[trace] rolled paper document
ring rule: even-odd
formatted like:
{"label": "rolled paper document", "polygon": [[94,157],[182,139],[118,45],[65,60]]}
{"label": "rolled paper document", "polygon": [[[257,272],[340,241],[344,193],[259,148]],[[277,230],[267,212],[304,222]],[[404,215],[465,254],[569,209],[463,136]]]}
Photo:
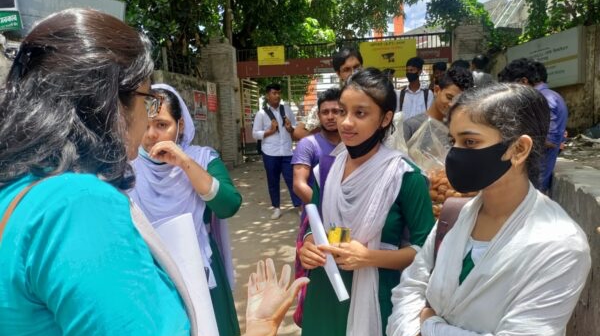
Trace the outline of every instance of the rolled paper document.
{"label": "rolled paper document", "polygon": [[[349,299],[349,295],[341,277],[339,270],[331,254],[326,254],[326,262],[324,268],[339,301],[341,302]],[[317,207],[313,204],[306,204],[305,210],[308,216],[311,229],[316,246],[323,245],[329,245],[327,237]]]}

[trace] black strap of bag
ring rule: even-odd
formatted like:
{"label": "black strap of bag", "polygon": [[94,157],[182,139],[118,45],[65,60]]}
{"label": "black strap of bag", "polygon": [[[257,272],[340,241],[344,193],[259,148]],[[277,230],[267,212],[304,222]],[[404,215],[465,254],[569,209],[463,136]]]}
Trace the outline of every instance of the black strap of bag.
{"label": "black strap of bag", "polygon": [[[401,90],[399,99],[398,110],[401,111],[402,111],[404,100],[406,92],[406,88],[405,88]],[[423,92],[425,107],[427,107],[428,100],[428,96],[429,90],[427,89],[421,89]]]}
{"label": "black strap of bag", "polygon": [[[265,112],[271,120],[276,120],[275,116],[274,115],[270,108],[267,106],[265,106],[264,109]],[[285,114],[284,106],[282,105],[279,106],[279,111],[282,121],[285,122],[286,115]]]}

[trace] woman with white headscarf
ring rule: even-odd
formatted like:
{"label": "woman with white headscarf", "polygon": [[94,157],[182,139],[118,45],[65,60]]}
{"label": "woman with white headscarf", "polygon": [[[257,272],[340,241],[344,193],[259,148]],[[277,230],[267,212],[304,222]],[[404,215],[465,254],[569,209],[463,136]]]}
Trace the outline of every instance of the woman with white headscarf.
{"label": "woman with white headscarf", "polygon": [[226,225],[221,219],[233,216],[238,210],[241,204],[241,196],[233,184],[225,166],[213,148],[191,145],[195,132],[193,121],[184,101],[174,88],[164,84],[154,84],[151,89],[162,101],[158,115],[150,120],[139,150],[139,156],[133,163],[136,179],[135,188],[130,191],[131,198],[142,210],[151,222],[187,213],[192,213],[198,240],[208,272],[208,281],[220,336],[236,336],[240,334],[238,321],[231,290],[233,279],[229,246],[218,246],[217,241],[227,236]]}

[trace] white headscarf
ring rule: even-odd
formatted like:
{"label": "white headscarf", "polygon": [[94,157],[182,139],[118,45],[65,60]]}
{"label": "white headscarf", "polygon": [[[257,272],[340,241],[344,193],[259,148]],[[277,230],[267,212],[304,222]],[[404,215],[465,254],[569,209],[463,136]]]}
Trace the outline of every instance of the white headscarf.
{"label": "white headscarf", "polygon": [[[203,218],[206,205],[195,190],[184,171],[180,168],[169,164],[157,164],[139,156],[132,163],[136,177],[135,187],[129,193],[130,197],[142,210],[150,222],[187,213],[191,213],[193,217],[199,244],[202,251],[206,267],[210,264],[209,259],[212,255],[208,234]],[[194,123],[186,105],[179,93],[171,86],[164,84],[154,84],[151,89],[164,89],[174,94],[179,102],[184,123],[184,131],[179,143],[185,153],[203,168],[207,169],[209,163],[219,155],[212,148],[191,145],[195,132]],[[211,270],[209,281],[211,288],[216,285],[212,271]]]}

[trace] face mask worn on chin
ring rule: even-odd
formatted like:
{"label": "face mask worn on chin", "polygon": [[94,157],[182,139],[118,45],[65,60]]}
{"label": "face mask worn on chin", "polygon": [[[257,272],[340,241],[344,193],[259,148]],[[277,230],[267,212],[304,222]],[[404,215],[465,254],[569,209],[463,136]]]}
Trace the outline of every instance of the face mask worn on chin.
{"label": "face mask worn on chin", "polygon": [[140,145],[138,148],[138,154],[143,158],[155,164],[159,165],[166,164],[163,162],[152,158],[148,152]]}
{"label": "face mask worn on chin", "polygon": [[499,143],[489,147],[478,149],[458,148],[452,147],[448,153],[446,159],[446,171],[449,182],[457,191],[463,193],[479,191],[487,187],[493,183],[506,173],[512,165],[510,160],[504,161],[501,159],[507,150],[509,146],[503,143]]}
{"label": "face mask worn on chin", "polygon": [[419,78],[419,74],[417,73],[406,73],[406,77],[409,82],[413,82],[418,80]]}
{"label": "face mask worn on chin", "polygon": [[351,158],[355,159],[363,156],[370,152],[377,144],[381,142],[381,141],[385,135],[385,131],[381,128],[378,128],[373,135],[360,144],[355,146],[346,146],[347,149]]}

